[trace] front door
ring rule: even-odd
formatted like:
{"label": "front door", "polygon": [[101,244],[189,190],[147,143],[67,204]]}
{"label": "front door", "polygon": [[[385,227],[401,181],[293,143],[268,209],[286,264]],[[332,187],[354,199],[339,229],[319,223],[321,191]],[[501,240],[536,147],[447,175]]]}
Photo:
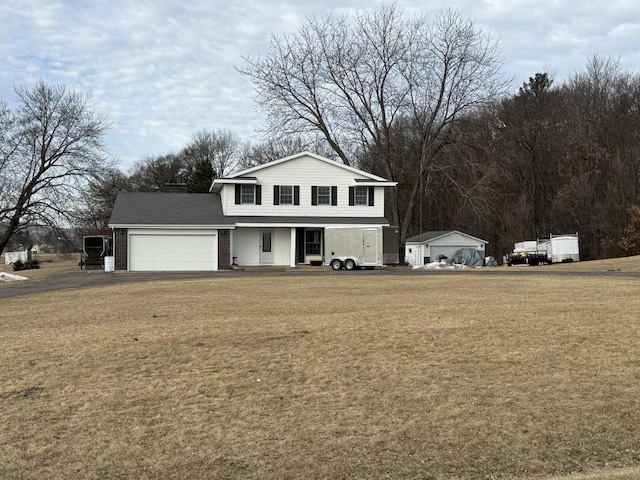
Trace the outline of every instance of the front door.
{"label": "front door", "polygon": [[260,230],[260,254],[259,259],[261,264],[273,264],[274,262],[273,230]]}

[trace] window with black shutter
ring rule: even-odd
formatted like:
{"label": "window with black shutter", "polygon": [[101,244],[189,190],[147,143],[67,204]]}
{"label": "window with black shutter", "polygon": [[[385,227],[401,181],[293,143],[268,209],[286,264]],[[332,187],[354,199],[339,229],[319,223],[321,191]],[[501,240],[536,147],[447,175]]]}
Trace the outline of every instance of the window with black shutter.
{"label": "window with black shutter", "polygon": [[374,187],[360,186],[353,187],[349,187],[349,206],[375,206]]}
{"label": "window with black shutter", "polygon": [[337,186],[312,186],[311,199],[311,205],[328,205],[337,206]]}
{"label": "window with black shutter", "polygon": [[299,186],[295,186],[275,185],[273,199],[274,205],[299,205]]}

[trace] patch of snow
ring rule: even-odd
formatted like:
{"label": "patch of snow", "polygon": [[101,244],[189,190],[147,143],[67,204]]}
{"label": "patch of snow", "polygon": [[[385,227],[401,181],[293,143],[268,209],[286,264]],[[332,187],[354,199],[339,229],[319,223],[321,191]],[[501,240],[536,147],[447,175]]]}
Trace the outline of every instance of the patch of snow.
{"label": "patch of snow", "polygon": [[422,266],[414,266],[413,269],[442,269],[440,270],[449,269],[464,269],[469,268],[468,266],[459,264],[450,264],[446,262],[433,262],[426,264]]}
{"label": "patch of snow", "polygon": [[26,277],[21,276],[4,272],[0,272],[0,282],[6,282],[21,281],[28,280],[28,278]]}

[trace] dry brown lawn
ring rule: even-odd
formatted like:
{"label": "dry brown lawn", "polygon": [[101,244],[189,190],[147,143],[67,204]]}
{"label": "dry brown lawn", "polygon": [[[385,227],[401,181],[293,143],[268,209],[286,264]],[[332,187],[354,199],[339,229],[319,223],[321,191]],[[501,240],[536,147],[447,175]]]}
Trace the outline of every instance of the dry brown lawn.
{"label": "dry brown lawn", "polygon": [[566,271],[611,271],[634,272],[640,272],[640,256],[630,256],[632,257],[615,258],[591,261],[585,261],[569,263],[562,263],[550,265],[544,265],[530,268],[555,270]]}
{"label": "dry brown lawn", "polygon": [[[67,271],[79,269],[80,253],[68,255],[48,254],[34,254],[32,258],[41,262],[41,268],[37,269],[24,270],[13,272],[13,265],[6,265],[4,261],[4,256],[1,257],[0,270],[8,273],[22,276],[31,280],[38,279],[55,274],[61,273]],[[4,285],[1,281],[0,285]]]}
{"label": "dry brown lawn", "polygon": [[0,478],[22,479],[175,478],[241,479],[346,478],[626,480],[640,477],[640,300],[638,279],[612,277],[432,275],[338,275],[225,278],[132,284],[13,298],[0,302]]}

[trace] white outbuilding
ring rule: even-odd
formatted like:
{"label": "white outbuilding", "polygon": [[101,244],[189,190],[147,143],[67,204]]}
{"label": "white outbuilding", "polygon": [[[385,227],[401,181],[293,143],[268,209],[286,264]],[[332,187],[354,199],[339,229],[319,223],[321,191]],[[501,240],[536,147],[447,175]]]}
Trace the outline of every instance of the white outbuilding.
{"label": "white outbuilding", "polygon": [[405,261],[412,266],[416,267],[425,265],[429,263],[434,262],[444,257],[450,257],[457,251],[461,249],[475,249],[484,259],[486,246],[490,242],[456,230],[448,230],[446,231],[429,231],[410,238],[405,243]]}

